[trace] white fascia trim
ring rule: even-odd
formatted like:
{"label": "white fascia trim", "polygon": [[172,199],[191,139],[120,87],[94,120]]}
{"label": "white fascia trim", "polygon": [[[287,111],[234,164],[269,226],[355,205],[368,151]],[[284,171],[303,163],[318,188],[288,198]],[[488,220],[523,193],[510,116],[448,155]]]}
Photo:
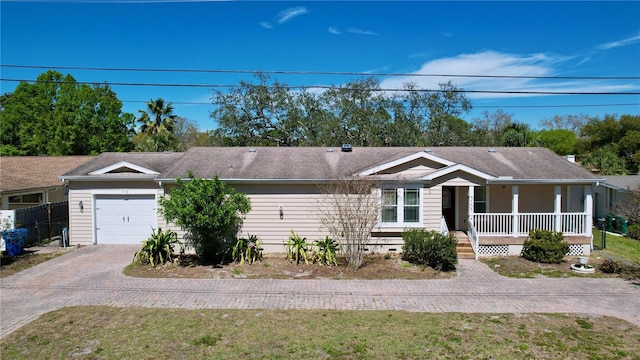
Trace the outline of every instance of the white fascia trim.
{"label": "white fascia trim", "polygon": [[463,171],[467,173],[484,179],[488,181],[496,178],[493,176],[461,164],[454,164],[456,165],[451,165],[444,168],[431,173],[419,179],[422,180],[433,180],[439,177],[450,174],[457,171]]}
{"label": "white fascia trim", "polygon": [[511,184],[516,185],[523,184],[555,184],[559,185],[568,184],[579,185],[577,184],[590,185],[594,185],[602,182],[602,179],[505,179],[495,178],[487,180],[489,184],[502,184],[507,185]]}
{"label": "white fascia trim", "polygon": [[108,195],[157,195],[158,191],[154,189],[128,189],[97,189],[91,190],[90,194],[93,196]]}
{"label": "white fascia trim", "polygon": [[[246,184],[313,184],[326,183],[340,180],[334,179],[252,179],[230,178],[220,178],[218,179],[227,183]],[[177,179],[173,178],[158,178],[153,180],[160,183],[175,183]],[[180,178],[181,181],[185,182],[189,181],[189,178]]]}
{"label": "white fascia trim", "polygon": [[62,181],[66,183],[69,181],[144,181],[155,180],[155,175],[152,174],[148,175],[142,174],[126,176],[121,176],[115,177],[108,175],[90,175],[73,176],[61,177]]}
{"label": "white fascia trim", "polygon": [[92,172],[87,175],[103,175],[119,168],[125,167],[139,172],[144,174],[153,175],[159,175],[160,173],[150,169],[124,161],[122,161],[117,163],[101,169]]}
{"label": "white fascia trim", "polygon": [[424,151],[422,151],[398,159],[378,166],[373,168],[368,169],[358,174],[360,176],[365,176],[374,174],[394,167],[414,160],[422,158],[436,162],[441,164],[445,166],[450,166],[456,163],[454,163],[441,157],[436,156]]}

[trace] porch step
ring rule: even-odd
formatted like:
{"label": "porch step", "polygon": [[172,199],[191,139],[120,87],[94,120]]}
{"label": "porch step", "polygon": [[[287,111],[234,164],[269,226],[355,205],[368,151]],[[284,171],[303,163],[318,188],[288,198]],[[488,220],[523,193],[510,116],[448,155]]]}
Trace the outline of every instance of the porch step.
{"label": "porch step", "polygon": [[475,259],[475,254],[471,245],[466,235],[463,232],[457,231],[454,234],[458,240],[456,248],[457,254],[459,259]]}

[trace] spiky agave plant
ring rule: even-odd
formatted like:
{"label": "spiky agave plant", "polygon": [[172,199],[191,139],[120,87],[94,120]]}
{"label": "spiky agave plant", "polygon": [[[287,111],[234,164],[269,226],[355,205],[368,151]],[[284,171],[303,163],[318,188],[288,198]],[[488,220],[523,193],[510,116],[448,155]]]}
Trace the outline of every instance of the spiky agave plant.
{"label": "spiky agave plant", "polygon": [[163,232],[161,228],[158,228],[157,231],[152,229],[152,235],[146,240],[142,242],[142,247],[134,256],[134,261],[140,263],[145,264],[149,263],[154,267],[157,265],[161,265],[171,260],[172,255],[176,244],[182,245],[178,240],[177,233],[170,230]]}
{"label": "spiky agave plant", "polygon": [[339,243],[328,236],[325,236],[325,238],[320,240],[315,241],[314,245],[319,249],[315,253],[315,259],[318,264],[330,266],[333,265],[337,266],[338,264],[336,254],[339,250]]}
{"label": "spiky agave plant", "polygon": [[287,250],[287,257],[289,261],[296,261],[296,264],[299,264],[302,259],[307,265],[308,263],[307,254],[309,245],[305,237],[301,237],[295,234],[296,233],[291,229],[291,235],[288,239],[288,241],[286,246]]}
{"label": "spiky agave plant", "polygon": [[245,261],[250,264],[262,259],[263,256],[261,247],[263,242],[256,236],[250,234],[248,238],[239,238],[234,246],[232,250],[232,257],[234,261],[242,265]]}

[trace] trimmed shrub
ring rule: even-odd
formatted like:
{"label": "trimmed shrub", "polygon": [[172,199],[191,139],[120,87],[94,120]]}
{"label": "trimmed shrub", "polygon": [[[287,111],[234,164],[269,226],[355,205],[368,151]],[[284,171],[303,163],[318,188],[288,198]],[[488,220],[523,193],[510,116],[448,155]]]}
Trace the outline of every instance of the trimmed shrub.
{"label": "trimmed shrub", "polygon": [[611,273],[616,274],[621,272],[621,268],[620,264],[611,258],[604,259],[600,266],[600,270],[605,273]]}
{"label": "trimmed shrub", "polygon": [[569,245],[563,238],[563,234],[560,232],[556,232],[545,230],[539,230],[538,229],[530,231],[528,239],[524,243],[524,244],[521,256],[530,261],[541,263],[561,263],[566,255],[569,251]]}
{"label": "trimmed shrub", "polygon": [[640,240],[640,224],[633,224],[628,227],[626,236],[633,239]]}
{"label": "trimmed shrub", "polygon": [[403,250],[403,259],[410,262],[424,267],[429,266],[436,270],[449,271],[455,270],[457,262],[457,254],[456,250],[457,240],[453,234],[444,235],[438,232],[432,230],[428,231],[421,228],[419,229],[411,229],[404,231],[402,236],[404,241]]}

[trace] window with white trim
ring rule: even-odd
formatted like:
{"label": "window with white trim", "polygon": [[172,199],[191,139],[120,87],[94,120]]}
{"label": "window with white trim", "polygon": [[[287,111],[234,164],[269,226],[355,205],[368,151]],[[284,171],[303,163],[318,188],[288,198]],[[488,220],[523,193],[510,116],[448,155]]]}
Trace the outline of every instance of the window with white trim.
{"label": "window with white trim", "polygon": [[479,186],[474,188],[474,213],[487,213],[487,190],[486,186]]}
{"label": "window with white trim", "polygon": [[391,226],[415,226],[421,224],[422,220],[422,188],[417,186],[409,187],[387,188],[381,189],[381,215],[380,220],[382,225]]}

